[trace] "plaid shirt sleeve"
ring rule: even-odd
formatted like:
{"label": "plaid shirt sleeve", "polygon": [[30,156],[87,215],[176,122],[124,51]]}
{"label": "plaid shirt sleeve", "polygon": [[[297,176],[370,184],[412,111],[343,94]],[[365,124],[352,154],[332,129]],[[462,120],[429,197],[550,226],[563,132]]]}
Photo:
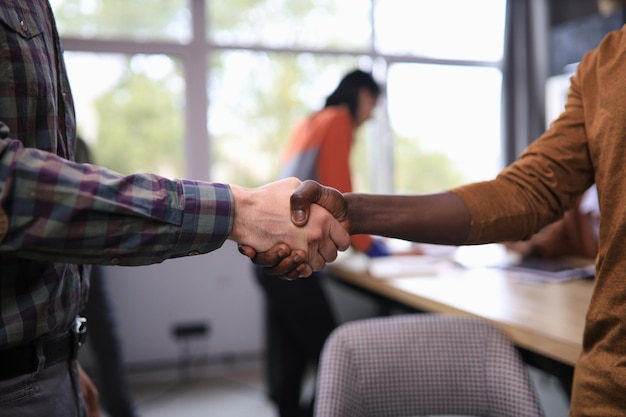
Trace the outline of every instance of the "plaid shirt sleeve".
{"label": "plaid shirt sleeve", "polygon": [[122,175],[106,169],[87,164],[74,163],[47,152],[24,147],[19,141],[4,139],[0,141],[0,250],[23,258],[78,263],[127,265],[140,265],[160,262],[169,258],[206,253],[220,247],[229,235],[233,221],[233,205],[232,194],[228,185],[184,180],[172,180],[149,174]]}

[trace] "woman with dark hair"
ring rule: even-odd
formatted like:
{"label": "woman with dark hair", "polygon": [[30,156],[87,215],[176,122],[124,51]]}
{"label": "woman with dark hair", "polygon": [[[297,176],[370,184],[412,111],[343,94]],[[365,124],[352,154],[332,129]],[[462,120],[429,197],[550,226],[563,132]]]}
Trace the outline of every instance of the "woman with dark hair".
{"label": "woman with dark hair", "polygon": [[[328,96],[325,103],[325,108],[333,106],[347,106],[348,110],[358,125],[370,117],[371,108],[363,105],[359,107],[359,103],[363,101],[362,95],[368,95],[376,101],[380,93],[380,87],[369,73],[359,70],[354,70],[346,75],[340,82],[335,91]],[[358,114],[359,108],[363,112],[362,116]]]}
{"label": "woman with dark hair", "polygon": [[[292,132],[283,156],[283,168],[280,173],[281,178],[293,176],[302,180],[312,179],[343,192],[352,192],[352,184],[350,165],[350,152],[354,143],[356,130],[371,117],[381,91],[379,86],[370,74],[360,70],[354,70],[344,76],[337,87],[327,98],[323,109],[314,113],[299,123]],[[382,245],[368,236],[358,236],[352,239],[352,248],[376,256],[388,254]]]}
{"label": "woman with dark hair", "polygon": [[[312,415],[312,403],[300,410],[301,387],[308,365],[316,365],[324,343],[327,337],[337,324],[321,281],[323,274],[317,274],[309,279],[291,281],[277,280],[275,276],[266,275],[263,269],[256,267],[255,273],[266,297],[266,331],[267,375],[270,398],[278,405],[280,417],[292,417]],[[345,75],[336,88],[327,98],[324,108],[312,114],[295,126],[283,155],[284,164],[279,176],[286,177],[294,176],[302,180],[313,179],[344,192],[352,192],[352,182],[350,170],[350,155],[357,128],[370,118],[382,90],[370,74],[360,70],[355,70]],[[371,256],[388,255],[385,246],[368,235],[352,236],[352,247]]]}

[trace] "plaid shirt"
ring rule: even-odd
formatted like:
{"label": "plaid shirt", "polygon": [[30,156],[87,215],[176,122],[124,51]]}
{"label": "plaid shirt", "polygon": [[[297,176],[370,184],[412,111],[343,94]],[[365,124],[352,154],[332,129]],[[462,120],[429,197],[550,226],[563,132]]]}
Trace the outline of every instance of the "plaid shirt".
{"label": "plaid shirt", "polygon": [[79,264],[139,265],[157,263],[169,258],[206,253],[221,246],[232,229],[233,202],[228,185],[169,179],[147,174],[124,176],[93,165],[74,163],[75,135],[74,108],[52,13],[46,0],[0,0],[0,120],[10,128],[9,137],[0,141],[0,349],[26,343],[45,334],[60,334],[69,329],[80,310],[88,288],[88,268]]}

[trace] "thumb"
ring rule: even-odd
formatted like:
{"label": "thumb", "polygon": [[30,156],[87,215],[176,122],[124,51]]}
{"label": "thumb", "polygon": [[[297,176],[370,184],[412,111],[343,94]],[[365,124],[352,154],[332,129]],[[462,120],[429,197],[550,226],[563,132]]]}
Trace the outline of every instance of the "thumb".
{"label": "thumb", "polygon": [[297,226],[301,227],[306,225],[309,217],[311,204],[315,203],[327,210],[337,220],[345,226],[348,231],[348,206],[343,194],[336,189],[331,187],[324,186],[313,180],[306,180],[293,192],[290,199],[292,214],[292,222]]}
{"label": "thumb", "polygon": [[322,185],[312,180],[306,180],[293,192],[290,198],[291,210],[291,215],[293,224],[299,227],[303,227],[307,224],[310,212],[310,205],[319,201],[322,191]]}

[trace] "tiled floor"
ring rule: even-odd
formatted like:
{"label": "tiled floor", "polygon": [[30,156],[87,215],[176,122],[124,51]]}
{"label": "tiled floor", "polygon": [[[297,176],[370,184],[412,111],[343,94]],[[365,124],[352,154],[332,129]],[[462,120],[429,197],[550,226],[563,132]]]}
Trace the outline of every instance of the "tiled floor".
{"label": "tiled floor", "polygon": [[[152,371],[129,372],[129,381],[140,417],[243,417],[247,416],[264,417],[277,417],[272,403],[267,399],[264,383],[262,365],[259,359],[241,363],[227,364],[209,367],[200,366],[185,372],[176,369]],[[103,412],[103,417],[114,417]]]}
{"label": "tiled floor", "polygon": [[[132,388],[135,400],[141,417],[278,417],[274,407],[267,399],[265,392],[262,367],[256,364],[240,367],[234,367],[202,375],[194,375],[187,379],[179,377],[174,373],[158,374],[131,375]],[[536,386],[547,417],[567,417],[567,401],[554,379],[531,369],[531,376]],[[310,391],[312,387],[310,383],[306,389]],[[109,417],[105,413],[102,417]]]}
{"label": "tiled floor", "polygon": [[258,371],[238,371],[225,376],[217,376],[166,383],[151,384],[145,383],[132,385],[139,412],[142,417],[242,417],[246,416],[265,417],[272,417],[276,416],[273,406],[267,399],[263,386],[261,376]]}

